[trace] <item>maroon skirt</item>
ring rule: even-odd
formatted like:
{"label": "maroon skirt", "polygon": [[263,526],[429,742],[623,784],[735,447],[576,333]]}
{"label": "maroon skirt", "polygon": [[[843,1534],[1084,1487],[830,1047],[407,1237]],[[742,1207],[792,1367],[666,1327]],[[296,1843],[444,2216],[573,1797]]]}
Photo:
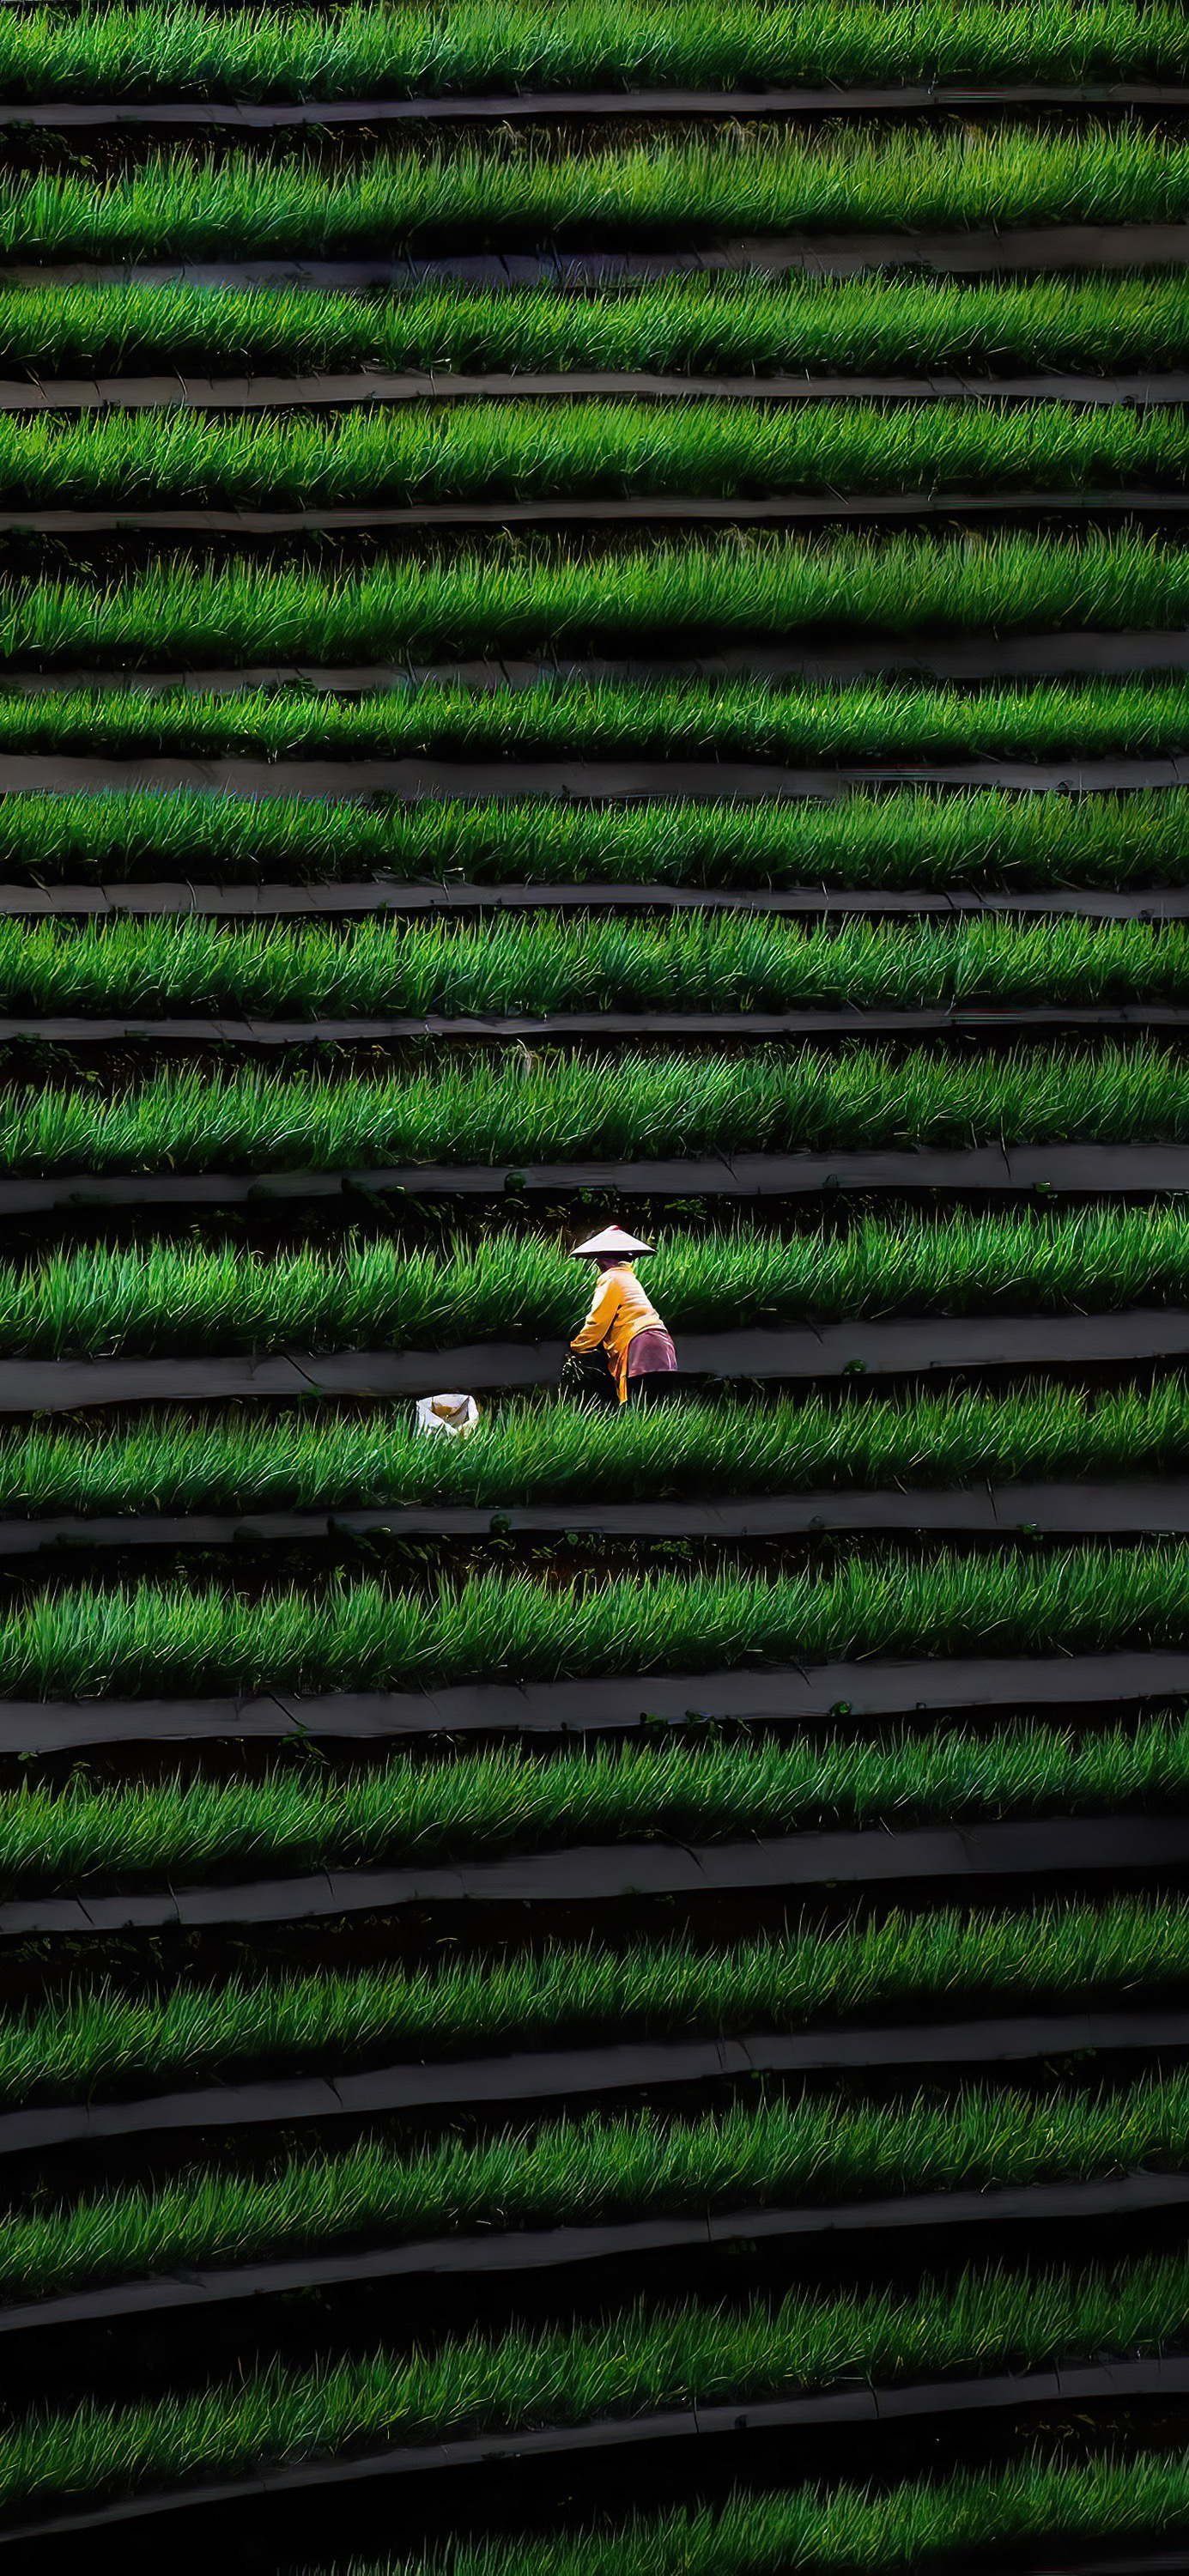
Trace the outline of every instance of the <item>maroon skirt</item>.
{"label": "maroon skirt", "polygon": [[673,1343],[667,1330],[660,1328],[649,1328],[633,1336],[628,1346],[626,1372],[628,1380],[647,1375],[675,1372],[678,1364]]}

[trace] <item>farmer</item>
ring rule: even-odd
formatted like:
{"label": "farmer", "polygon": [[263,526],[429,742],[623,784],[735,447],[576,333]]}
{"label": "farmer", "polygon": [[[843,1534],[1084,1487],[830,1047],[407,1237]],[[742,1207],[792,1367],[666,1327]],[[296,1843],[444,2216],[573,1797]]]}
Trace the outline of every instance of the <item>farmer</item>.
{"label": "farmer", "polygon": [[652,1247],[629,1236],[616,1224],[576,1246],[572,1258],[592,1258],[597,1264],[598,1278],[589,1314],[569,1348],[578,1355],[603,1347],[620,1404],[627,1401],[630,1386],[642,1397],[649,1381],[673,1376],[678,1366],[672,1340],[635,1274],[634,1256],[648,1253]]}

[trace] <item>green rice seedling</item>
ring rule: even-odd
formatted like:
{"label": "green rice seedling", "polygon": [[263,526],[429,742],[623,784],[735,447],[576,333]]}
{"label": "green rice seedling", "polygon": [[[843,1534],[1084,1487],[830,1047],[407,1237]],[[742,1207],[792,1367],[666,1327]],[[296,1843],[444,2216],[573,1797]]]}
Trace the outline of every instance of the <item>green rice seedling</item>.
{"label": "green rice seedling", "polygon": [[346,504],[407,505],[463,499],[694,496],[1017,490],[1074,493],[1133,484],[1180,487],[1189,469],[1189,417],[1179,409],[1084,408],[1048,401],[995,408],[966,403],[773,405],[687,400],[669,405],[591,398],[549,404],[484,400],[302,417],[225,417],[181,409],[74,419],[0,416],[0,508],[201,505],[330,508]]}
{"label": "green rice seedling", "polygon": [[[107,883],[167,877],[238,882],[367,880],[521,883],[753,887],[809,884],[943,888],[1175,885],[1189,875],[1189,794],[1176,789],[1125,796],[1043,797],[987,790],[938,796],[912,790],[849,795],[835,804],[760,802],[752,806],[666,802],[593,808],[541,801],[459,804],[426,799],[409,806],[152,790],[58,795],[53,791],[0,797],[0,868],[9,882]],[[100,741],[114,704],[114,694],[89,700]],[[0,741],[15,702],[0,702]],[[19,701],[25,709],[57,706],[49,697]]]}
{"label": "green rice seedling", "polygon": [[602,2323],[445,2338],[431,2353],[415,2347],[405,2358],[382,2350],[297,2371],[276,2363],[227,2382],[125,2405],[86,2401],[71,2413],[40,2410],[17,2417],[0,2439],[0,2504],[10,2506],[36,2497],[132,2489],[218,2471],[225,2475],[339,2450],[347,2443],[389,2443],[550,2423],[573,2424],[692,2405],[789,2397],[858,2377],[896,2385],[941,2371],[987,2373],[1011,2366],[1027,2368],[1093,2352],[1148,2353],[1183,2341],[1189,2328],[1189,2262],[1180,2254],[1101,2270],[1013,2273],[997,2266],[865,2295],[792,2293],[774,2308],[759,2300],[734,2308],[637,2306]]}
{"label": "green rice seedling", "polygon": [[908,1556],[892,1550],[846,1558],[830,1573],[800,1572],[765,1580],[737,1567],[710,1574],[552,1581],[491,1571],[440,1587],[430,1598],[364,1578],[330,1585],[320,1595],[282,1587],[249,1597],[209,1585],[69,1586],[30,1594],[0,1614],[0,1665],[6,1694],[17,1699],[109,1695],[432,1690],[490,1678],[555,1681],[599,1674],[699,1674],[881,1654],[1020,1653],[1189,1644],[1189,1546],[1169,1543],[1121,1549],[1075,1544],[1062,1553]]}
{"label": "green rice seedling", "polygon": [[958,19],[944,4],[841,7],[833,0],[757,12],[744,0],[702,0],[670,17],[636,4],[492,7],[489,0],[465,0],[437,20],[363,4],[334,12],[254,7],[225,16],[196,7],[81,8],[65,19],[44,8],[12,13],[0,44],[0,90],[15,99],[200,97],[246,99],[338,98],[665,85],[734,87],[961,78],[1078,82],[1178,76],[1189,69],[1189,45],[1180,12],[1163,0],[1146,9],[1129,0],[1096,0],[1094,7],[965,7]]}
{"label": "green rice seedling", "polygon": [[601,2220],[843,2200],[916,2191],[1025,2187],[1147,2169],[1181,2169],[1189,2152],[1189,2081],[1180,2073],[1113,2092],[1036,2094],[990,2086],[965,2089],[944,2103],[931,2096],[867,2104],[831,2095],[748,2103],[686,2122],[665,2121],[652,2110],[617,2118],[558,2121],[473,2144],[450,2136],[404,2155],[375,2140],[336,2155],[291,2155],[271,2173],[201,2168],[164,2185],[112,2186],[64,2207],[10,2213],[0,2245],[0,2294],[15,2302],[177,2269],[265,2260],[307,2245],[321,2252],[361,2237],[383,2244],[480,2229],[590,2224]]}
{"label": "green rice seedling", "polygon": [[422,1016],[543,1015],[604,1009],[743,1012],[808,1007],[948,1008],[972,1004],[1098,1003],[1189,998],[1189,941],[1182,925],[988,917],[950,921],[844,922],[822,928],[748,913],[686,913],[664,919],[531,917],[479,923],[365,918],[342,927],[317,924],[230,926],[188,915],[66,923],[0,919],[0,1006],[12,1013],[221,1010],[312,1019],[386,1012]]}
{"label": "green rice seedling", "polygon": [[[1189,735],[1189,683],[1178,677],[962,690],[877,679],[841,686],[686,681],[677,684],[541,680],[532,686],[473,690],[455,681],[404,686],[356,699],[291,689],[219,695],[136,689],[13,693],[0,699],[0,747],[10,752],[79,752],[112,758],[164,754],[331,758],[609,756],[809,762],[828,770],[843,763],[968,756],[1028,761],[1127,754],[1144,760],[1180,754]],[[704,809],[687,804],[593,812],[549,804],[532,824],[532,808],[458,807],[415,806],[337,817],[338,832],[367,830],[417,848],[437,829],[466,835],[466,853],[483,834],[531,833],[543,867],[555,876],[576,836],[586,834],[612,849],[654,842],[658,834],[690,835],[695,851],[713,834],[807,845],[796,872],[802,881],[816,870],[816,843],[845,831],[848,808],[826,819],[809,809]],[[1099,809],[1126,843],[1142,830],[1135,797],[1075,808],[1079,836]],[[105,838],[120,802],[87,798],[93,837]],[[918,797],[909,841],[948,828]],[[251,829],[266,843],[276,808],[270,803],[252,808]],[[228,812],[210,797],[189,796],[180,812]],[[28,811],[34,800],[4,798],[0,818]],[[986,813],[1004,818],[1020,805],[1002,797]],[[560,834],[558,861],[548,862],[546,834]],[[307,830],[328,810],[306,801]],[[907,807],[901,804],[885,823],[888,836]],[[137,810],[152,810],[152,798],[141,790]],[[1055,815],[1047,826],[1063,846]],[[1025,828],[1040,832],[1039,810]]]}
{"label": "green rice seedling", "polygon": [[41,260],[224,259],[231,242],[238,257],[339,256],[446,247],[477,236],[494,248],[537,247],[546,237],[588,248],[601,241],[705,241],[719,235],[1029,223],[1172,223],[1189,211],[1189,147],[1137,125],[1106,123],[1068,132],[1023,126],[873,134],[844,127],[803,139],[780,127],[727,127],[707,136],[660,137],[559,157],[545,141],[459,143],[444,151],[383,151],[339,176],[313,155],[273,161],[233,150],[204,162],[187,153],[157,153],[105,180],[58,169],[0,179],[0,256]]}
{"label": "green rice seedling", "polygon": [[0,584],[0,653],[12,666],[128,662],[170,667],[314,660],[333,665],[548,648],[632,647],[643,642],[782,637],[823,627],[844,634],[1048,628],[1160,631],[1189,622],[1189,557],[1138,534],[1090,532],[1079,543],[1019,534],[939,540],[916,537],[833,539],[824,544],[731,531],[713,540],[581,556],[502,543],[447,558],[393,557],[353,577],[239,562],[216,569],[169,557],[98,593],[92,583],[40,579]]}
{"label": "green rice seedling", "polygon": [[1064,1139],[1111,1141],[1189,1138],[1189,1070],[1178,1056],[1143,1045],[1087,1054],[1028,1050],[980,1059],[856,1049],[847,1053],[759,1051],[746,1057],[623,1054],[605,1057],[539,1056],[530,1075],[501,1055],[405,1077],[340,1078],[320,1072],[282,1076],[253,1066],[206,1076],[198,1067],[169,1067],[110,1097],[89,1089],[26,1088],[0,1094],[0,1161],[13,1172],[258,1169],[321,1170],[389,1163],[528,1163],[564,1155],[614,1158],[906,1145],[939,1147]]}
{"label": "green rice seedling", "polygon": [[155,1880],[252,1867],[264,1872],[434,1862],[642,1838],[696,1843],[825,1827],[992,1818],[1056,1810],[1102,1811],[1183,1803],[1189,1784],[1189,1720],[1169,1717],[1077,1737],[1072,1729],[1020,1722],[987,1737],[965,1726],[866,1741],[848,1737],[755,1745],[601,1747],[538,1762],[506,1749],[422,1766],[395,1761],[380,1772],[312,1778],[276,1769],[257,1782],[228,1783],[182,1777],[132,1788],[91,1787],[84,1778],[52,1791],[28,1787],[0,1795],[0,1890],[59,1889],[107,1876]]}
{"label": "green rice seedling", "polygon": [[[444,1347],[489,1336],[496,1317],[503,1332],[570,1336],[580,1320],[583,1292],[566,1251],[552,1242],[494,1233],[454,1256],[403,1250],[390,1239],[347,1241],[335,1256],[310,1248],[259,1259],[229,1245],[215,1250],[166,1243],[52,1252],[35,1267],[0,1267],[0,1350],[25,1357],[280,1348]],[[835,1321],[910,1312],[1115,1310],[1147,1299],[1175,1303],[1189,1294],[1189,1218],[1179,1205],[1145,1208],[1094,1207],[1072,1213],[859,1222],[846,1234],[779,1237],[745,1226],[674,1240],[655,1269],[655,1286],[673,1330],[722,1331],[724,1315],[737,1325]]]}
{"label": "green rice seedling", "polygon": [[796,2029],[864,2014],[915,2013],[942,2004],[949,2015],[1020,2004],[1164,1993],[1189,1977],[1189,1906],[1128,1896],[1096,1908],[1084,1902],[974,1917],[946,1909],[825,1930],[803,1925],[791,1933],[711,1953],[681,1940],[617,1951],[557,1946],[492,1962],[457,1953],[431,1969],[354,1971],[120,1992],[105,1984],[79,1988],[0,2019],[0,2098],[7,2102],[85,2096],[120,2083],[212,2082],[235,2067],[340,2064],[362,2051],[386,2050],[392,2059],[627,2037]]}
{"label": "green rice seedling", "polygon": [[0,1510],[9,1513],[138,1513],[305,1508],[324,1512],[381,1505],[470,1504],[490,1509],[550,1501],[584,1503],[794,1493],[807,1488],[962,1485],[989,1480],[1128,1477],[1189,1472],[1189,1396],[1183,1378],[1164,1375],[1151,1388],[1108,1389],[1089,1401],[1081,1389],[1043,1383],[999,1395],[980,1390],[853,1403],[840,1396],[780,1397],[769,1405],[688,1402],[657,1414],[610,1416],[553,1402],[512,1402],[484,1415],[480,1436],[464,1442],[426,1441],[391,1407],[347,1418],[312,1405],[253,1415],[151,1411],[128,1423],[74,1430],[39,1424],[0,1436]]}
{"label": "green rice seedling", "polygon": [[[1183,271],[1146,270],[1138,276],[1103,274],[961,281],[876,274],[848,278],[764,277],[726,272],[649,281],[600,279],[597,293],[566,292],[558,285],[488,289],[432,280],[406,290],[348,296],[290,288],[270,290],[137,282],[7,287],[0,311],[0,370],[38,375],[109,374],[169,366],[205,374],[252,369],[341,372],[366,366],[441,372],[611,370],[689,374],[941,369],[947,366],[994,376],[1005,371],[1150,369],[1181,364],[1189,328],[1189,283]],[[7,12],[0,35],[27,25],[30,18]]]}
{"label": "green rice seedling", "polygon": [[938,2564],[974,2566],[993,2540],[1002,2552],[1054,2540],[1156,2539],[1189,2525],[1189,2457],[1129,2448],[1124,2456],[1098,2450],[1068,2463],[1037,2452],[1013,2460],[1008,2468],[964,2469],[943,2478],[918,2479],[874,2490],[866,2485],[803,2486],[786,2492],[735,2493],[721,2506],[677,2509],[608,2529],[453,2543],[448,2552],[348,2567],[344,2576],[787,2576],[791,2569],[835,2570],[848,2576],[901,2576]]}

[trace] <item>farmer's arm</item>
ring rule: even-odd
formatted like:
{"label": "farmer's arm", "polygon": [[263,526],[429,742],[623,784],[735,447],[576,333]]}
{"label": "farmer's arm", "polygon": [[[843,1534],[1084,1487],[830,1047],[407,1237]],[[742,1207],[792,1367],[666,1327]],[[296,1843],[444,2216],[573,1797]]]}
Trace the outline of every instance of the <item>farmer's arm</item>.
{"label": "farmer's arm", "polygon": [[601,1275],[588,1316],[580,1331],[569,1345],[576,1352],[594,1351],[604,1341],[620,1305],[622,1290],[613,1272]]}

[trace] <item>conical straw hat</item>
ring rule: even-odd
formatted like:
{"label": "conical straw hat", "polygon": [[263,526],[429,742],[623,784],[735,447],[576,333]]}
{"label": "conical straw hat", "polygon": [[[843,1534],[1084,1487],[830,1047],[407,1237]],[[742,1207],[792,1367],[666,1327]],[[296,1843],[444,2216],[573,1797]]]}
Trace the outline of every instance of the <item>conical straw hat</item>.
{"label": "conical straw hat", "polygon": [[627,1258],[652,1251],[652,1246],[628,1235],[620,1226],[613,1224],[573,1248],[572,1258],[586,1255],[615,1254]]}

